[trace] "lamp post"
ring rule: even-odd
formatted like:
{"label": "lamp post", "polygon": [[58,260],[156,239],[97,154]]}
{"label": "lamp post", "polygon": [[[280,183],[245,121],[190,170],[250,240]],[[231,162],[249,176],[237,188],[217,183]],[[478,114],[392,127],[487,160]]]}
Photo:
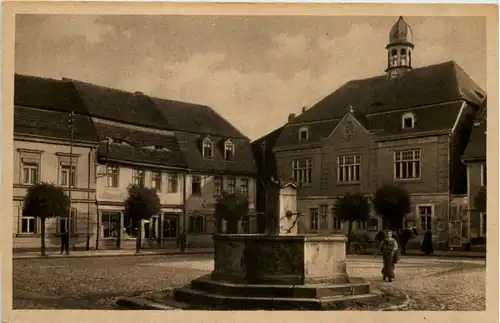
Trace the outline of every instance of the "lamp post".
{"label": "lamp post", "polygon": [[68,182],[69,184],[68,191],[69,203],[68,226],[68,253],[69,253],[71,237],[72,221],[72,203],[71,199],[72,193],[72,187],[74,184],[74,179],[75,173],[73,169],[73,150],[74,132],[75,116],[74,111],[71,111],[69,115],[69,123],[71,131],[70,142],[70,148],[69,159],[70,169]]}

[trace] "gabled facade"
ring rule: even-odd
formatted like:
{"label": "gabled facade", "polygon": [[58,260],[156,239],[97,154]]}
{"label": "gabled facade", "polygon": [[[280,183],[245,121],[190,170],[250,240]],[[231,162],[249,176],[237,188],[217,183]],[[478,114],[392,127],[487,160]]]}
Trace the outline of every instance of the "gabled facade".
{"label": "gabled facade", "polygon": [[[15,184],[14,216],[17,245],[22,248],[39,246],[39,239],[29,239],[24,236],[36,237],[38,228],[34,220],[21,218],[22,202],[27,185],[39,180],[59,182],[66,176],[64,165],[69,154],[70,130],[67,119],[71,111],[75,113],[75,138],[73,148],[73,162],[77,179],[72,198],[78,211],[76,229],[91,232],[84,237],[91,236],[90,248],[134,248],[139,225],[126,220],[123,213],[128,185],[135,184],[156,188],[161,204],[161,212],[143,223],[143,247],[163,248],[176,247],[176,237],[183,231],[187,232],[189,244],[196,247],[211,246],[214,221],[212,215],[216,197],[223,190],[241,190],[248,195],[251,207],[250,217],[241,222],[242,231],[255,232],[255,185],[256,169],[248,139],[209,107],[149,97],[140,92],[131,93],[69,79],[55,80],[19,75],[15,76],[15,145],[17,150],[14,168],[20,183]],[[54,236],[53,246],[59,246],[59,238],[49,230],[59,222],[48,223],[49,237]],[[78,248],[83,247],[78,238],[83,236],[77,231],[71,242]]]}
{"label": "gabled facade", "polygon": [[[411,62],[414,46],[411,40],[412,30],[401,17],[390,33],[390,42],[387,46],[388,54],[388,67],[385,75],[348,82],[284,126],[273,148],[277,165],[277,172],[282,179],[291,177],[302,184],[299,193],[299,211],[308,216],[301,217],[299,232],[331,232],[343,230],[333,210],[334,201],[349,192],[361,192],[370,198],[381,185],[391,183],[404,187],[411,194],[412,210],[403,223],[404,228],[416,226],[419,232],[432,231],[438,244],[460,246],[467,237],[463,226],[467,224],[466,187],[466,169],[461,160],[479,106],[486,96],[484,92],[454,61],[413,69]],[[354,226],[355,230],[369,231],[374,235],[382,226],[382,222],[373,213],[371,220]],[[450,223],[459,223],[463,227],[459,230],[449,230]]]}

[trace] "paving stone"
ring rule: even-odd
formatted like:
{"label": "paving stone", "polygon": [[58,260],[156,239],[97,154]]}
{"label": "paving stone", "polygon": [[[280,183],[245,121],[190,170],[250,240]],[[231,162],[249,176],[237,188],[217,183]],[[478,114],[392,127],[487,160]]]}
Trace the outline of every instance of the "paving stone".
{"label": "paving stone", "polygon": [[[192,255],[188,256],[162,256],[83,258],[13,260],[13,304],[15,309],[116,309],[115,300],[121,296],[134,296],[149,292],[153,292],[187,284],[193,279],[210,272],[213,267],[212,256]],[[389,291],[402,291],[411,297],[410,306],[405,310],[485,310],[485,260],[468,260],[442,261],[436,259],[420,257],[416,259],[405,257],[396,267],[396,279],[390,283],[382,281],[380,271],[383,263],[379,257],[360,256],[348,258],[348,273],[353,276],[358,276],[367,279],[376,287]]]}

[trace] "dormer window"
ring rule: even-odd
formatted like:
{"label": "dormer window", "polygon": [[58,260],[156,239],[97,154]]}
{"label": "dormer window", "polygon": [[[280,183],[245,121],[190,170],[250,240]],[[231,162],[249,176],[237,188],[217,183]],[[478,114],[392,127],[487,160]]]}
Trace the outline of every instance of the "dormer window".
{"label": "dormer window", "polygon": [[410,129],[414,128],[415,122],[415,116],[411,113],[407,113],[403,115],[402,122],[402,128],[405,129]]}
{"label": "dormer window", "polygon": [[127,142],[120,139],[108,137],[107,136],[106,141],[109,143],[121,145],[133,146],[131,144]]}
{"label": "dormer window", "polygon": [[299,130],[299,140],[308,140],[308,129],[304,127]]}
{"label": "dormer window", "polygon": [[203,140],[202,149],[202,153],[204,158],[213,158],[213,143],[211,139],[207,137]]}
{"label": "dormer window", "polygon": [[224,154],[225,160],[233,160],[234,158],[234,144],[229,140],[227,140],[224,144]]}

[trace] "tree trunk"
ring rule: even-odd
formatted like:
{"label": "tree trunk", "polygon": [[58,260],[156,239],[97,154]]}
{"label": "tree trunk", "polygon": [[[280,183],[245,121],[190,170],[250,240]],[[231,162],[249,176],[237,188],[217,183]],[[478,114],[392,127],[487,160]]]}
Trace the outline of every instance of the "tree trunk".
{"label": "tree trunk", "polygon": [[217,217],[216,220],[216,233],[220,234],[223,233],[223,228],[222,221],[223,221],[221,217]]}
{"label": "tree trunk", "polygon": [[117,236],[116,245],[117,249],[120,249],[121,247],[121,235],[122,231],[121,224],[121,217],[120,215],[117,225]]}
{"label": "tree trunk", "polygon": [[238,221],[234,220],[229,220],[231,221],[227,221],[227,232],[230,234],[235,234],[239,233],[238,230]]}
{"label": "tree trunk", "polygon": [[348,234],[347,245],[346,247],[347,253],[350,253],[351,236],[352,228],[352,220],[349,220],[348,230]]}
{"label": "tree trunk", "polygon": [[42,256],[46,256],[45,238],[45,218],[41,218],[41,254]]}
{"label": "tree trunk", "polygon": [[274,213],[268,214],[266,212],[265,217],[266,225],[266,229],[267,235],[274,236],[280,235],[279,234],[280,230],[279,225],[279,221],[276,217]]}
{"label": "tree trunk", "polygon": [[136,253],[140,253],[141,242],[142,228],[142,221],[139,221],[138,225],[138,229],[136,241]]}

